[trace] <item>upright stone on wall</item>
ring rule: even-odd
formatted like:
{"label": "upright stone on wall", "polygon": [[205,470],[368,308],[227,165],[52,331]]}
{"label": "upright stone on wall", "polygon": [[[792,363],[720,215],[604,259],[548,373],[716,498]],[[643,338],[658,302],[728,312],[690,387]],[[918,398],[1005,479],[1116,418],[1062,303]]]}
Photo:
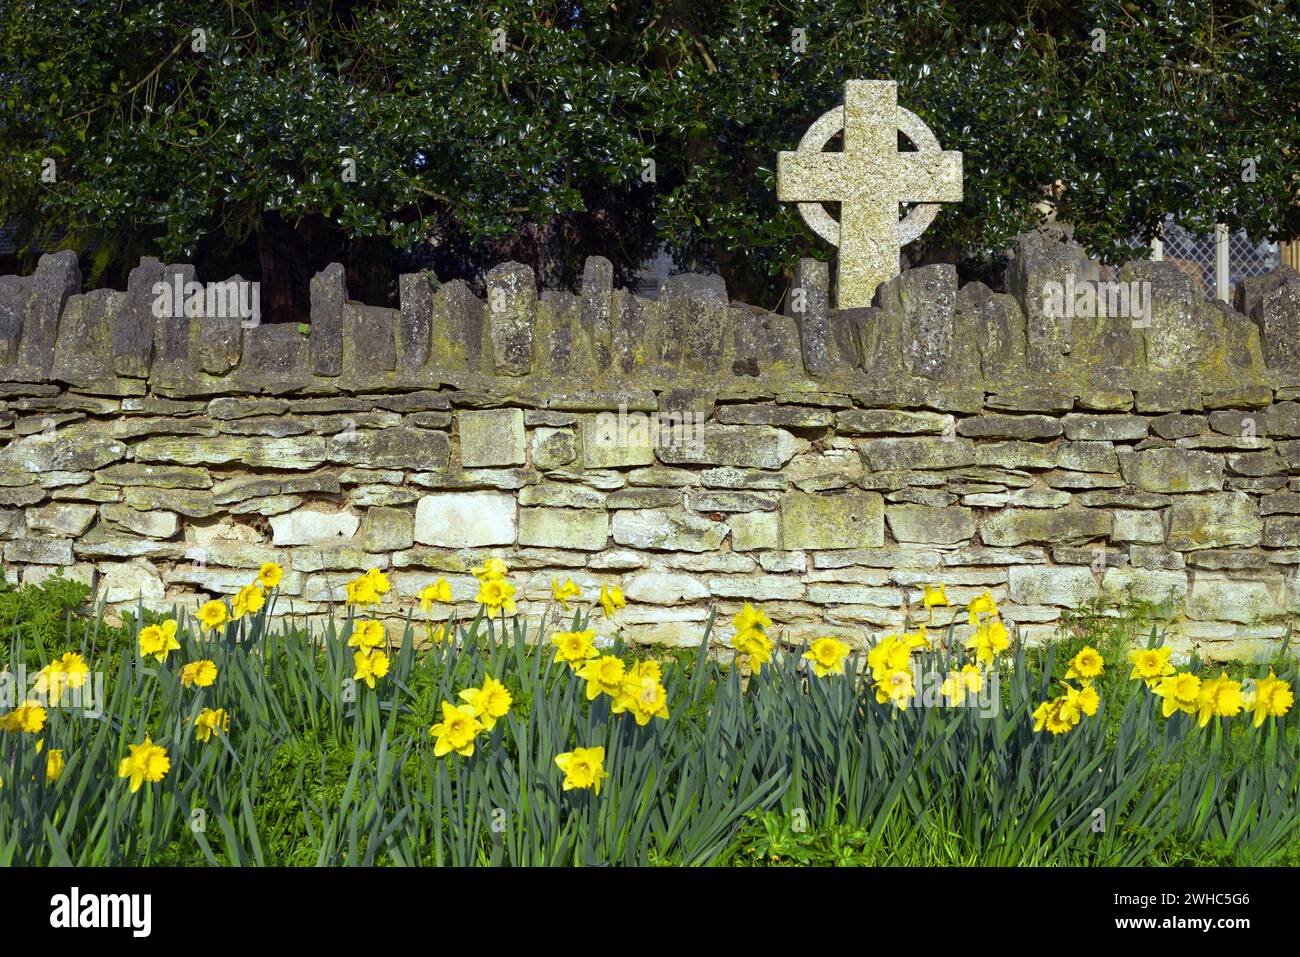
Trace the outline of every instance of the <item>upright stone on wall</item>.
{"label": "upright stone on wall", "polygon": [[37,376],[47,376],[53,361],[59,318],[68,297],[80,292],[81,276],[75,253],[67,250],[41,255],[23,310],[18,363]]}
{"label": "upright stone on wall", "polygon": [[430,352],[433,300],[434,293],[428,272],[399,275],[400,318],[397,341],[398,361],[403,372],[410,374],[416,373],[428,360]]}
{"label": "upright stone on wall", "polygon": [[519,263],[507,262],[493,267],[487,274],[487,309],[490,328],[495,370],[498,375],[525,376],[531,371],[533,363],[533,329],[537,308],[537,292],[535,276],[530,268]]}
{"label": "upright stone on wall", "polygon": [[138,266],[131,270],[128,277],[125,303],[119,313],[113,336],[112,350],[114,371],[119,376],[147,378],[153,359],[155,286],[163,281],[164,266],[158,259],[143,256]]}
{"label": "upright stone on wall", "polygon": [[342,368],[343,318],[344,305],[347,301],[346,275],[343,266],[338,263],[332,263],[311,279],[310,286],[311,316],[310,343],[310,371],[317,375],[338,376]]}

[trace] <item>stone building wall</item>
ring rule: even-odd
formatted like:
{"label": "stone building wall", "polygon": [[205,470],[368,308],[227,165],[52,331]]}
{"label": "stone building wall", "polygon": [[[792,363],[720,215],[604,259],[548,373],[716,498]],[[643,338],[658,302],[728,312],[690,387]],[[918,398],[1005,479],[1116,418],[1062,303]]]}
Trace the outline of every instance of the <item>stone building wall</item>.
{"label": "stone building wall", "polygon": [[1163,602],[1174,633],[1214,657],[1253,655],[1279,639],[1300,608],[1300,275],[1284,269],[1243,284],[1234,308],[1208,301],[1176,267],[1139,261],[1121,269],[1119,280],[1150,283],[1153,307],[1145,318],[1056,318],[1045,305],[1044,289],[1091,273],[1079,247],[1040,232],[1019,239],[1004,295],[958,279],[949,265],[911,269],[882,288],[876,309],[828,310],[826,266],[803,261],[788,316],[729,301],[719,278],[673,276],[654,302],[611,288],[609,262],[590,259],[580,295],[538,293],[530,270],[509,262],[490,271],[485,302],[459,281],[439,286],[423,274],[402,276],[400,310],[350,302],[339,265],[313,279],[311,331],[274,323],[243,329],[238,318],[154,318],[153,283],[194,268],[143,260],[124,290],[83,290],[73,254],[45,255],[33,277],[0,277],[0,533],[8,580],[37,581],[62,568],[114,604],[185,605],[236,590],[267,559],[288,569],[282,586],[295,611],[325,612],[356,572],[376,566],[388,571],[397,598],[384,611],[403,616],[424,584],[446,576],[463,613],[473,609],[472,565],[495,553],[514,568],[525,613],[540,611],[554,577],[572,578],[590,598],[602,583],[620,584],[629,602],[619,621],[633,640],[697,644],[712,604],[727,616],[743,601],[759,602],[793,640],[834,633],[859,641],[899,622],[899,605],[940,581],[957,604],[988,588],[1031,641],[1051,635],[1063,611],[1101,594]]}

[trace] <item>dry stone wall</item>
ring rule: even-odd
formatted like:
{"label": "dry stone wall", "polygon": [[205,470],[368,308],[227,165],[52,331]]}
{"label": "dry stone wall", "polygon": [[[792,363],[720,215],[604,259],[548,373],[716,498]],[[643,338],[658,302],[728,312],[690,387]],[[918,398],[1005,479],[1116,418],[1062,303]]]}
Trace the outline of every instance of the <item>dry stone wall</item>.
{"label": "dry stone wall", "polygon": [[153,283],[194,268],[143,260],[123,290],[83,290],[73,254],[45,255],[32,277],[0,277],[0,537],[8,580],[34,582],[57,572],[90,582],[110,604],[169,607],[235,591],[264,560],[283,563],[286,609],[323,614],[359,570],[387,570],[397,599],[384,607],[398,622],[427,582],[445,576],[465,612],[477,590],[469,568],[495,553],[517,570],[524,613],[540,612],[554,577],[571,578],[591,596],[603,584],[620,584],[629,603],[619,620],[634,641],[697,644],[712,605],[727,616],[743,601],[759,602],[794,641],[834,632],[859,642],[899,622],[899,607],[928,582],[944,582],[955,604],[989,589],[1030,641],[1051,635],[1065,610],[1102,595],[1160,601],[1178,641],[1220,658],[1255,654],[1277,642],[1300,609],[1300,275],[1285,269],[1242,284],[1234,308],[1203,299],[1190,279],[1170,264],[1129,263],[1118,279],[1150,284],[1151,309],[1142,319],[1058,317],[1044,290],[1097,272],[1065,236],[1039,232],[1019,239],[1003,295],[939,265],[909,270],[881,288],[877,308],[829,310],[827,266],[801,262],[789,316],[730,301],[717,277],[674,276],[654,302],[612,288],[609,262],[589,260],[579,295],[539,292],[530,269],[508,262],[489,272],[485,300],[460,281],[439,285],[424,274],[401,276],[398,310],[351,302],[337,264],[313,279],[311,332],[273,323],[243,329],[238,318],[156,318]]}

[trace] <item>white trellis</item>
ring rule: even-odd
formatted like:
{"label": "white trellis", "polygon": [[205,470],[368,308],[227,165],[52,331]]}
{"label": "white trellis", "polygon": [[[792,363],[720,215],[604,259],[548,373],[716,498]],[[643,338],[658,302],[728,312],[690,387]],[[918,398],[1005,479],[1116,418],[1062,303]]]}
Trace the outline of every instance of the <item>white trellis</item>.
{"label": "white trellis", "polygon": [[1220,223],[1211,234],[1196,234],[1178,225],[1171,217],[1167,217],[1162,227],[1161,236],[1151,242],[1152,258],[1158,261],[1173,261],[1190,274],[1199,277],[1206,294],[1226,302],[1230,301],[1233,286],[1246,278],[1271,271],[1280,264],[1280,247],[1278,243],[1253,241],[1244,231],[1229,233],[1228,228]]}

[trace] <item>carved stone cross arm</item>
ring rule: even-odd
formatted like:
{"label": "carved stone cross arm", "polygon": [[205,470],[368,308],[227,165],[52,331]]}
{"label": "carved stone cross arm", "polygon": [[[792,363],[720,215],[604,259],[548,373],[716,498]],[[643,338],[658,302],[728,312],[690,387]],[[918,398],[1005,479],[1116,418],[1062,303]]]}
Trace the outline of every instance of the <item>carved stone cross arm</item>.
{"label": "carved stone cross arm", "polygon": [[[897,105],[897,87],[893,81],[850,81],[845,84],[845,103],[820,117],[803,136],[797,150],[778,153],[778,200],[798,203],[799,212],[811,229],[824,239],[840,247],[836,305],[843,309],[870,305],[877,286],[898,273],[900,247],[918,238],[937,213],[940,203],[962,200],[962,158],[959,152],[941,150],[933,134],[915,114]],[[843,152],[822,152],[829,139],[843,132]],[[828,201],[840,202],[841,218],[837,223],[820,203]],[[899,131],[917,147],[915,152],[898,152]],[[916,204],[900,223],[899,203]]]}

